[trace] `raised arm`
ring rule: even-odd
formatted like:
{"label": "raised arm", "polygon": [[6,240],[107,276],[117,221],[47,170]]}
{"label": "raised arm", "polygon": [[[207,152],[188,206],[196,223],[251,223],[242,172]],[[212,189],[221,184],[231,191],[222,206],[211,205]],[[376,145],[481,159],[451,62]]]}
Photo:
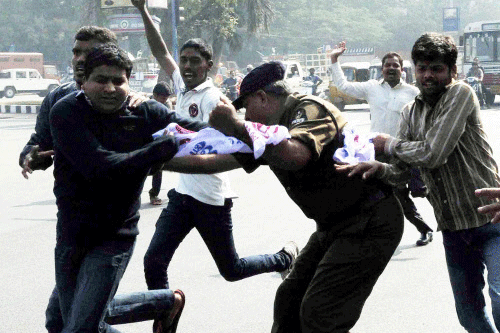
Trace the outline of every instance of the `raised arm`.
{"label": "raised arm", "polygon": [[340,65],[338,61],[338,57],[344,53],[346,49],[346,42],[342,42],[329,54],[331,59],[331,70],[332,74],[331,78],[334,84],[338,90],[346,94],[359,99],[366,99],[368,93],[367,89],[370,84],[369,82],[349,82],[346,78]]}
{"label": "raised arm", "polygon": [[343,41],[339,43],[339,45],[334,48],[329,54],[331,59],[331,63],[333,64],[338,62],[338,57],[344,53],[346,49],[346,43],[347,42]]}
{"label": "raised arm", "polygon": [[174,71],[178,67],[174,59],[168,50],[166,45],[159,32],[154,25],[151,16],[148,11],[146,7],[146,0],[131,0],[132,4],[139,10],[142,17],[145,28],[147,41],[154,57],[155,57],[161,67],[167,74],[171,76]]}

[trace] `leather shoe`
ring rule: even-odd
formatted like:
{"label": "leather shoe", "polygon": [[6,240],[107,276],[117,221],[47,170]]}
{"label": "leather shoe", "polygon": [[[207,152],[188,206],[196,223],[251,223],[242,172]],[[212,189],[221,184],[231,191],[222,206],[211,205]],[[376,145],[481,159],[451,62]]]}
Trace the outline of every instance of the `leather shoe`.
{"label": "leather shoe", "polygon": [[417,240],[416,245],[419,246],[423,246],[429,244],[433,239],[433,233],[430,231],[422,233],[421,232],[421,236],[419,240]]}

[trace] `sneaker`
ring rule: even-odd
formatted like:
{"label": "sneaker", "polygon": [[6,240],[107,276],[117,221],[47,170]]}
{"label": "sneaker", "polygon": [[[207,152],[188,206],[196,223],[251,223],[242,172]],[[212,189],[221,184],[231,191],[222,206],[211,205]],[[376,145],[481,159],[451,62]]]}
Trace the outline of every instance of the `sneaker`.
{"label": "sneaker", "polygon": [[284,281],[290,272],[297,257],[299,253],[299,249],[296,243],[292,241],[288,241],[285,245],[279,252],[283,252],[291,257],[291,262],[289,267],[283,271],[279,273]]}

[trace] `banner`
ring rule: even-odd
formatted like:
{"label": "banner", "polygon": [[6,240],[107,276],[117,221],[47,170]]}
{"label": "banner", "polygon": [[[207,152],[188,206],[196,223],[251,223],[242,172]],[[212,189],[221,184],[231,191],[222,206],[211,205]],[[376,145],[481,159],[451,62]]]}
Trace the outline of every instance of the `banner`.
{"label": "banner", "polygon": [[443,8],[443,30],[444,32],[453,31],[458,31],[459,29],[459,8],[457,7],[453,7],[451,8]]}

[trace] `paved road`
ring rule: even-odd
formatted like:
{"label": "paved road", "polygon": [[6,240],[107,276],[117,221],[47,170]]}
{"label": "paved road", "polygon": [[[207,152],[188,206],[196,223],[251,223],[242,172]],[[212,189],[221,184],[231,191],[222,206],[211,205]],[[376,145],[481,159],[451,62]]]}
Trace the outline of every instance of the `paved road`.
{"label": "paved road", "polygon": [[[43,332],[44,312],[49,294],[54,285],[53,260],[56,214],[55,200],[52,191],[52,168],[45,172],[35,172],[28,181],[22,177],[17,162],[18,155],[34,126],[36,115],[12,115],[0,114],[0,148],[2,152],[0,182],[2,189],[0,200],[0,256],[2,263],[0,274],[0,332]],[[445,266],[441,235],[437,232],[434,243],[419,249],[414,244],[419,235],[413,226],[407,223],[402,242],[366,304],[360,320],[352,331],[357,332],[454,333],[463,331],[457,321]],[[187,305],[179,326],[179,333],[248,333],[270,332],[274,294],[281,280],[278,274],[265,274],[234,283],[226,282],[220,275],[199,235],[193,231],[182,244],[173,259],[169,273],[172,287],[184,289],[187,296]],[[233,189],[241,196],[235,202],[233,213],[235,242],[241,256],[278,251],[287,240],[294,239],[302,247],[314,229],[314,223],[306,218],[290,200],[269,170],[264,167],[249,176],[240,170],[232,171],[230,175]],[[152,182],[148,178],[143,197],[139,235],[135,253],[119,288],[119,294],[146,288],[143,275],[142,259],[154,230],[154,225],[162,207],[149,206],[147,192]],[[500,138],[497,129],[500,124],[500,108],[483,112],[483,118],[497,157],[499,156]],[[360,108],[345,112],[352,122],[366,132],[369,127],[368,111]],[[416,198],[416,203],[424,217],[432,227],[436,226],[431,209],[426,200]],[[125,333],[150,332],[151,323],[146,322],[118,327]],[[165,199],[168,189],[176,185],[176,174],[165,173],[160,197]]]}

